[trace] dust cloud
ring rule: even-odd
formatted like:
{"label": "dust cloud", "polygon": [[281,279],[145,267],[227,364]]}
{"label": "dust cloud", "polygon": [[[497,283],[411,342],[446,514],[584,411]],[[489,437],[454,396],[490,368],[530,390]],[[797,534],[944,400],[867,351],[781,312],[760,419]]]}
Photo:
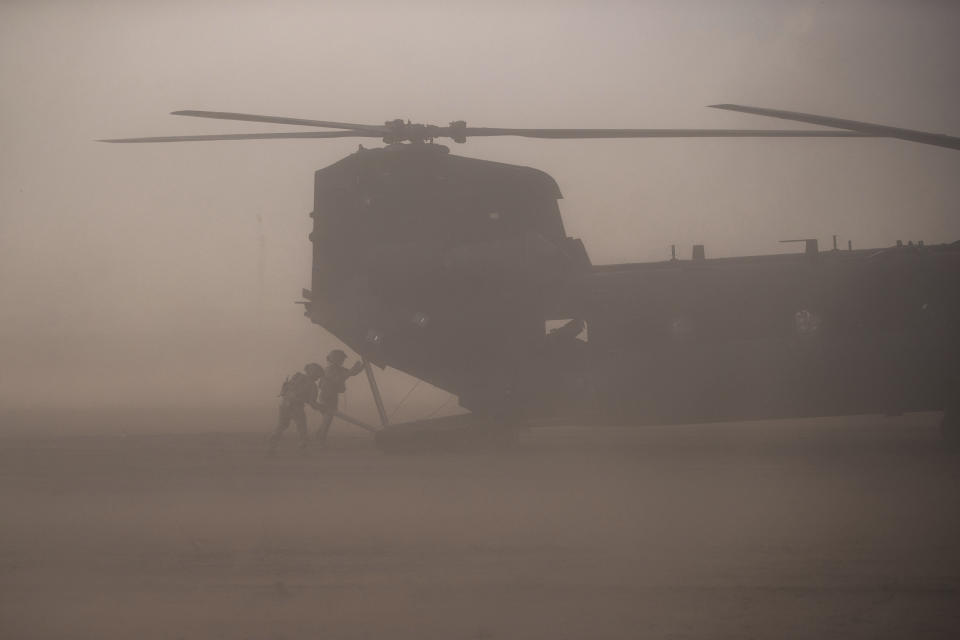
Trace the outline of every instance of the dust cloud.
{"label": "dust cloud", "polygon": [[[0,605],[0,636],[14,638],[420,638],[957,637],[960,542],[957,456],[940,449],[936,416],[918,415],[676,427],[530,430],[508,450],[386,456],[375,450],[368,435],[337,422],[329,451],[299,455],[290,431],[275,458],[264,456],[282,379],[341,344],[302,317],[300,289],[309,286],[312,173],[356,151],[356,140],[104,145],[101,138],[291,130],[283,127],[173,117],[173,109],[208,109],[377,124],[396,117],[441,125],[463,118],[470,126],[787,128],[793,125],[703,107],[726,102],[792,109],[957,135],[960,7],[952,2],[487,2],[207,2],[0,2]],[[559,141],[502,139],[451,145],[453,153],[542,169],[559,181],[566,232],[583,240],[594,264],[661,260],[704,243],[709,257],[789,252],[780,239],[837,236],[858,248],[890,246],[900,239],[935,244],[960,240],[960,159],[955,152],[888,140],[673,140]],[[378,373],[388,410],[399,421],[458,411],[445,392],[390,370]],[[377,415],[361,377],[350,381],[342,409],[372,423]]]}
{"label": "dust cloud", "polygon": [[[115,137],[291,130],[278,126],[169,116],[176,109],[206,109],[373,123],[399,117],[441,125],[460,118],[475,126],[538,127],[803,127],[704,107],[724,101],[800,110],[953,134],[960,131],[955,81],[960,11],[950,2],[743,2],[455,3],[59,2],[0,4],[0,78],[3,96],[0,126],[0,406],[16,407],[270,405],[281,379],[339,344],[304,320],[295,302],[309,285],[312,173],[357,150],[355,140],[257,141],[116,146],[94,142]],[[672,243],[687,257],[693,244],[705,244],[710,257],[794,251],[781,238],[838,236],[856,247],[891,246],[897,239],[947,243],[960,238],[958,158],[948,150],[885,140],[654,140],[562,141],[498,138],[453,145],[453,153],[541,168],[559,181],[566,231],[583,239],[594,264],[665,259]],[[409,419],[429,414],[446,396],[423,387],[411,399]],[[382,381],[393,402],[403,397],[414,381],[391,372]]]}

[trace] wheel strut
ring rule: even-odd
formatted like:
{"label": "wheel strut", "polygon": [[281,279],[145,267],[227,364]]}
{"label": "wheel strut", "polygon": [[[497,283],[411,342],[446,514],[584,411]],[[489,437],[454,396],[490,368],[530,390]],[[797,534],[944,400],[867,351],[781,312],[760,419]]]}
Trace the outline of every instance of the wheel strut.
{"label": "wheel strut", "polygon": [[382,400],[378,386],[376,382],[372,368],[366,357],[362,357],[364,369],[380,418],[381,426],[385,428],[389,425],[388,418]]}

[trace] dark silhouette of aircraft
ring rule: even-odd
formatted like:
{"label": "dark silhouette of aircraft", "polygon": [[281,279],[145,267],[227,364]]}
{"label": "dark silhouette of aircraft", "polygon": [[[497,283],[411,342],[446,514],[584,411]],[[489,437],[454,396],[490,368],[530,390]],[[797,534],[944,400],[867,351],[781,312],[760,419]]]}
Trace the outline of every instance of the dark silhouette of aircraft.
{"label": "dark silhouette of aircraft", "polygon": [[[834,127],[826,130],[667,129],[517,129],[470,127],[460,120],[441,127],[395,120],[375,125],[208,111],[177,111],[176,115],[317,127],[338,130],[114,139],[106,142],[149,142],[352,137],[381,139],[387,147],[363,149],[315,173],[311,286],[304,290],[305,314],[375,365],[392,366],[455,394],[472,417],[457,419],[494,431],[506,425],[558,422],[582,424],[662,423],[944,410],[944,433],[952,443],[959,439],[958,399],[960,388],[960,244],[906,244],[876,249],[821,249],[816,239],[801,239],[805,250],[795,254],[709,259],[700,245],[688,260],[593,266],[582,243],[566,234],[557,203],[561,191],[550,175],[532,168],[456,156],[434,140],[445,137],[460,143],[477,136],[517,136],[548,139],[683,137],[886,137],[957,149],[957,137],[816,115],[736,105],[713,105],[719,108]],[[402,434],[423,433],[423,425],[394,426],[380,434],[385,445],[402,441]],[[387,421],[371,372],[367,368],[384,425]]]}

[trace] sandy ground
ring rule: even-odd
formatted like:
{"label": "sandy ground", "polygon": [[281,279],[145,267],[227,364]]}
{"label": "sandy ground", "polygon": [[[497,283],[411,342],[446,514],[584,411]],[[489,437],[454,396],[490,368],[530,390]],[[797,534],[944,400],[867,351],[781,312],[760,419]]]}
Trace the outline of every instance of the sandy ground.
{"label": "sandy ground", "polygon": [[[300,456],[291,432],[277,457],[264,457],[264,434],[252,417],[110,415],[88,412],[80,418],[7,419],[0,434],[0,636],[7,638],[826,638],[960,638],[960,456],[941,450],[935,415],[647,428],[555,428],[527,431],[510,451],[387,455],[375,451],[367,435],[336,426],[331,451]],[[151,421],[179,421],[162,434]]]}

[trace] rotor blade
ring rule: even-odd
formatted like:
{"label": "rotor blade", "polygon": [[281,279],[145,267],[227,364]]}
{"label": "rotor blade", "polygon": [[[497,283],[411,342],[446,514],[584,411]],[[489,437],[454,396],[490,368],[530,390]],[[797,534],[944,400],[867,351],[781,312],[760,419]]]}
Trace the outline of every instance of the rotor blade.
{"label": "rotor blade", "polygon": [[203,141],[237,140],[276,139],[302,139],[325,138],[370,137],[381,137],[380,133],[370,133],[358,131],[333,131],[329,132],[293,132],[271,133],[227,134],[203,135],[173,136],[108,139],[98,140],[99,142],[118,143],[145,143],[168,142]]}
{"label": "rotor blade", "polygon": [[387,130],[382,126],[302,119],[227,112],[219,112],[196,110],[171,111],[171,115],[176,115],[218,119],[284,124],[365,131],[382,134]]}
{"label": "rotor blade", "polygon": [[468,127],[461,131],[465,136],[515,136],[535,138],[564,139],[641,138],[710,137],[865,137],[873,135],[856,132],[837,131],[769,130],[731,129],[516,129],[494,128],[474,128]]}
{"label": "rotor blade", "polygon": [[812,114],[730,104],[709,105],[714,108],[747,113],[852,130],[868,135],[896,138],[919,143],[955,149],[960,149],[960,138],[952,136],[870,123]]}

